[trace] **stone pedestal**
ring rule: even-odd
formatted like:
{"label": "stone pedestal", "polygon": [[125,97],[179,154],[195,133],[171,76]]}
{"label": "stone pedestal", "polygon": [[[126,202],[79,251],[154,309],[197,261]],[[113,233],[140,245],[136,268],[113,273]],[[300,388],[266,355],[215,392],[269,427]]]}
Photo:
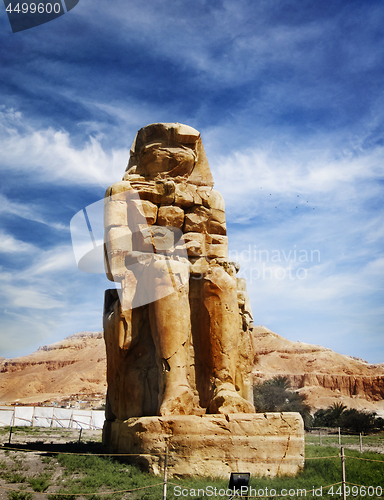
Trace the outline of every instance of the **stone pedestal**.
{"label": "stone pedestal", "polygon": [[302,418],[299,413],[287,413],[204,415],[198,416],[194,415],[180,416],[131,418],[125,421],[105,421],[103,433],[103,441],[106,451],[113,453],[130,454],[126,459],[155,474],[162,474],[165,451],[168,445],[168,475],[173,476],[197,476],[229,478],[230,472],[249,472],[254,476],[296,475],[304,465],[304,430]]}

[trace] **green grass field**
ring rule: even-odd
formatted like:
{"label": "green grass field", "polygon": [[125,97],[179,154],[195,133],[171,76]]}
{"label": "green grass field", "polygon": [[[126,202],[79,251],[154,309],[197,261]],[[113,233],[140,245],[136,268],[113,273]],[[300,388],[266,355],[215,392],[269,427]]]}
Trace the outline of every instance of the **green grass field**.
{"label": "green grass field", "polygon": [[[279,498],[319,497],[341,498],[341,488],[338,484],[331,489],[330,485],[341,482],[341,461],[338,450],[332,447],[307,446],[305,468],[297,477],[259,478],[251,477],[250,486],[256,490],[251,494],[260,496],[276,492],[276,497],[285,489],[290,494]],[[161,478],[141,472],[133,466],[125,465],[113,459],[97,457],[82,457],[62,455],[57,458],[66,471],[66,477],[60,492],[76,494],[99,492],[105,490],[120,491],[150,486],[161,482]],[[366,487],[353,489],[349,484],[349,496],[353,498],[376,498],[384,496],[384,456],[376,453],[361,453],[346,449],[346,482]],[[209,492],[214,499],[214,487],[218,497],[220,490],[228,489],[228,481],[196,478],[183,480],[169,479],[167,499],[186,498],[209,498]],[[128,496],[123,494],[105,495],[100,497],[118,499],[123,497],[147,500],[156,500],[162,497],[162,485],[150,489],[132,492]],[[63,496],[51,495],[48,500],[58,500]],[[357,458],[365,458],[364,462]],[[379,485],[383,490],[376,489]],[[368,488],[373,485],[374,490]],[[316,489],[317,495],[313,494]]]}
{"label": "green grass field", "polygon": [[[44,465],[45,470],[35,477],[28,476],[28,470],[19,470],[24,454],[17,450],[2,452],[9,461],[10,457],[15,465],[12,470],[5,466],[5,461],[0,459],[0,477],[19,492],[7,491],[8,500],[32,500],[38,493],[48,500],[70,500],[80,497],[84,500],[139,500],[161,500],[163,495],[162,476],[155,476],[141,471],[136,467],[110,457],[91,455],[57,454],[37,457]],[[250,486],[253,490],[250,496],[291,499],[301,497],[336,499],[343,498],[340,485],[341,479],[341,462],[339,448],[330,446],[319,446],[318,443],[306,445],[306,458],[304,470],[295,477],[260,478],[251,477]],[[384,455],[370,452],[360,454],[359,451],[346,449],[346,476],[348,497],[360,499],[384,497]],[[223,494],[228,488],[228,480],[220,480],[205,478],[176,479],[171,477],[168,484],[167,498],[173,500],[188,498],[229,498]],[[366,436],[375,444],[382,442],[383,436]],[[58,476],[54,475],[59,466],[62,473]],[[315,436],[306,436],[308,441]],[[337,440],[338,436],[328,436]],[[53,486],[56,491],[51,493]]]}

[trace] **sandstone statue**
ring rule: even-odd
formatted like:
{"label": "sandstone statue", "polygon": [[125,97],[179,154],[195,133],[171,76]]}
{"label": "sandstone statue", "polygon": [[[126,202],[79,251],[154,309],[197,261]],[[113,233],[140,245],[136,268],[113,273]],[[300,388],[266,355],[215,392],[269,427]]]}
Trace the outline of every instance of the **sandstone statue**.
{"label": "sandstone statue", "polygon": [[245,413],[254,413],[250,375],[253,360],[251,341],[252,316],[244,280],[236,278],[237,264],[228,260],[224,201],[219,192],[213,189],[213,180],[199,132],[191,127],[176,123],[156,123],[140,129],[131,148],[129,164],[122,181],[112,185],[106,192],[104,214],[106,267],[108,279],[121,283],[121,290],[106,290],[104,313],[104,331],[107,353],[107,420],[125,420],[131,417],[152,416]]}
{"label": "sandstone statue", "polygon": [[238,265],[228,259],[224,198],[213,187],[213,181],[199,132],[188,126],[175,123],[157,123],[142,128],[137,134],[131,150],[129,163],[122,181],[112,185],[107,191],[104,204],[106,276],[118,286],[105,292],[104,333],[107,355],[107,391],[106,419],[103,430],[103,444],[106,452],[127,454],[127,459],[158,475],[167,466],[169,476],[201,475],[209,477],[228,477],[230,472],[246,470],[255,475],[296,474],[304,465],[304,429],[301,417],[298,413],[255,414],[252,402],[251,372],[253,357],[251,337],[253,322],[244,280],[236,277]]}

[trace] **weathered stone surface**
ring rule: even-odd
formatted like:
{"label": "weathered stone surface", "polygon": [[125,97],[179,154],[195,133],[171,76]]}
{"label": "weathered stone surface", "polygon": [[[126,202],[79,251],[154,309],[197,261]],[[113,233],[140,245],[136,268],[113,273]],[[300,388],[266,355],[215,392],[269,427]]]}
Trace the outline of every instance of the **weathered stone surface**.
{"label": "weathered stone surface", "polygon": [[133,244],[133,249],[140,252],[147,252],[152,253],[154,250],[152,242],[152,236],[151,227],[145,224],[137,224],[137,230],[133,234],[132,238]]}
{"label": "weathered stone surface", "polygon": [[225,214],[224,210],[221,210],[213,208],[210,210],[211,216],[211,220],[218,222],[221,224],[225,224]]}
{"label": "weathered stone surface", "polygon": [[206,245],[207,251],[206,253],[208,258],[212,259],[215,258],[227,258],[228,252],[228,237],[223,235],[217,235],[211,234],[206,236]]}
{"label": "weathered stone surface", "polygon": [[175,182],[168,180],[151,181],[135,180],[136,175],[131,175],[127,174],[124,176],[128,178],[135,177],[130,183],[132,187],[139,195],[141,200],[147,200],[153,203],[158,204],[170,204],[174,202],[175,194]]}
{"label": "weathered stone surface", "polygon": [[168,226],[175,227],[179,229],[183,228],[184,220],[184,211],[180,207],[171,205],[160,206],[158,213],[157,224],[163,226]]}
{"label": "weathered stone surface", "polygon": [[225,210],[225,205],[224,200],[221,194],[221,193],[214,189],[212,189],[210,193],[206,204],[205,205],[212,209],[215,209],[220,210],[224,212]]}
{"label": "weathered stone surface", "polygon": [[206,207],[209,208],[209,198],[213,188],[208,186],[198,186],[197,189],[197,193],[201,199],[202,200],[202,204]]}
{"label": "weathered stone surface", "polygon": [[175,193],[175,202],[174,200],[175,205],[185,208],[194,206],[195,202],[194,200],[197,196],[197,187],[192,184],[183,183],[176,184]]}
{"label": "weathered stone surface", "polygon": [[128,208],[128,218],[132,214],[136,221],[138,217],[133,212],[137,211],[140,217],[145,218],[147,224],[152,225],[156,222],[158,209],[157,205],[148,200],[137,200],[132,200]]}
{"label": "weathered stone surface", "polygon": [[112,185],[107,189],[105,197],[111,197],[115,200],[121,200],[126,201],[127,194],[131,192],[132,192],[133,189],[129,181],[121,181]]}
{"label": "weathered stone surface", "polygon": [[106,271],[108,279],[112,281],[120,282],[124,277],[126,272],[126,268],[125,261],[126,256],[125,252],[119,251],[111,251],[107,253],[106,262]]}
{"label": "weathered stone surface", "polygon": [[112,226],[128,226],[127,211],[127,205],[126,201],[120,200],[113,200],[111,201],[107,201],[104,206],[104,225],[106,229]]}
{"label": "weathered stone surface", "polygon": [[220,223],[212,219],[207,222],[207,231],[212,234],[225,235],[227,234],[226,228],[226,224],[224,223]]}
{"label": "weathered stone surface", "polygon": [[168,445],[168,475],[173,476],[203,476],[228,478],[232,471],[248,471],[253,476],[296,475],[304,466],[304,431],[301,416],[295,413],[238,414],[220,415],[156,417],[144,417],[125,421],[105,422],[104,434],[108,436],[109,450],[119,453],[147,454],[136,458],[136,463],[157,475],[163,473],[165,449]]}
{"label": "weathered stone surface", "polygon": [[196,206],[192,209],[187,210],[185,214],[184,229],[184,233],[193,232],[199,232],[203,233],[207,232],[207,228],[208,222],[211,218],[211,214],[210,210],[202,206]]}
{"label": "weathered stone surface", "polygon": [[129,251],[133,250],[132,249],[132,233],[128,226],[121,225],[116,227],[109,227],[106,233],[106,247],[108,254],[115,251],[119,251],[123,248]]}
{"label": "weathered stone surface", "polygon": [[243,278],[237,278],[238,300],[239,306],[241,313],[243,324],[243,331],[253,328],[253,318],[250,301],[247,293],[246,280]]}
{"label": "weathered stone surface", "polygon": [[189,262],[190,260],[190,273],[193,278],[196,278],[196,276],[200,279],[202,278],[203,274],[207,272],[209,268],[209,262],[206,257],[206,256],[202,257],[198,257],[196,258],[190,257]]}
{"label": "weathered stone surface", "polygon": [[205,235],[201,233],[190,232],[184,234],[184,238],[185,246],[187,253],[189,257],[199,257],[205,255]]}

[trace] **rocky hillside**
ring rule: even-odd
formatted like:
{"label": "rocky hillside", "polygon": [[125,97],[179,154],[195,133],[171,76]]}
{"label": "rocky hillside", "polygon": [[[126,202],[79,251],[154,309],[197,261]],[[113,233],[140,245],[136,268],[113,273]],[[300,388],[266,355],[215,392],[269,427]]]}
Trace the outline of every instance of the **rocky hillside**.
{"label": "rocky hillside", "polygon": [[[254,376],[255,382],[281,375],[288,376],[294,388],[307,395],[309,404],[316,409],[327,406],[335,402],[342,402],[349,407],[376,411],[384,417],[384,364],[372,365],[362,360],[339,354],[320,346],[287,340],[262,326],[256,326],[253,331],[253,343],[255,355]],[[89,402],[91,406],[97,407],[103,403],[106,391],[104,342],[101,333],[81,332],[52,345],[41,347],[33,354],[18,358],[0,360],[0,405],[16,402],[27,404],[47,402],[72,403],[79,400]]]}
{"label": "rocky hillside", "polygon": [[0,364],[0,404],[6,404],[17,402],[26,404],[48,402],[72,403],[78,401],[87,401],[96,407],[104,403],[106,390],[106,367],[104,342],[101,333],[82,332],[68,337],[62,341],[46,346],[41,347],[34,353],[30,355],[11,359],[1,359]]}
{"label": "rocky hillside", "polygon": [[255,382],[271,378],[277,375],[287,376],[291,383],[292,387],[307,395],[310,406],[317,409],[326,407],[335,402],[341,402],[351,408],[366,409],[379,412],[384,417],[384,364],[371,364],[361,359],[339,354],[329,349],[316,345],[299,342],[292,342],[276,334],[262,326],[256,326],[253,331],[253,343],[255,355],[254,376]]}

